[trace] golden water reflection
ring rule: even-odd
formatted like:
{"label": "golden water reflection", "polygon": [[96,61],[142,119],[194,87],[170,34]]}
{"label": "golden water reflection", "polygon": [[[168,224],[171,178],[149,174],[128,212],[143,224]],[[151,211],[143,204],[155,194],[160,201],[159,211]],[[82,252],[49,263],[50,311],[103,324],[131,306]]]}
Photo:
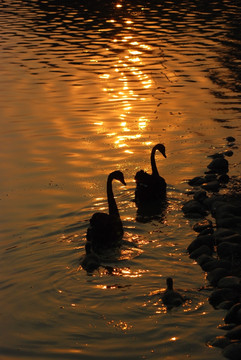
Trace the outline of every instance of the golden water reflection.
{"label": "golden water reflection", "polygon": [[[148,101],[147,91],[153,87],[153,81],[150,77],[144,70],[143,51],[152,51],[151,46],[145,44],[135,40],[133,34],[125,35],[117,35],[111,42],[109,51],[115,51],[117,55],[112,66],[109,71],[99,75],[100,79],[105,81],[106,85],[102,89],[107,97],[107,101],[116,104],[115,111],[119,124],[118,131],[108,133],[108,136],[113,139],[114,146],[118,148],[123,148],[124,153],[134,153],[130,146],[130,141],[140,139],[144,130],[146,129],[150,120],[147,114],[144,115],[139,113],[138,108],[139,103]],[[123,30],[132,31],[133,21],[128,19],[124,23]],[[94,123],[100,127],[104,126],[104,122]],[[115,23],[113,19],[108,22]],[[117,6],[121,6],[119,3]]]}
{"label": "golden water reflection", "polygon": [[113,326],[113,327],[125,332],[128,330],[131,330],[133,327],[133,325],[129,324],[125,321],[119,320],[121,321],[116,321],[112,320],[107,322],[107,325],[112,326]]}

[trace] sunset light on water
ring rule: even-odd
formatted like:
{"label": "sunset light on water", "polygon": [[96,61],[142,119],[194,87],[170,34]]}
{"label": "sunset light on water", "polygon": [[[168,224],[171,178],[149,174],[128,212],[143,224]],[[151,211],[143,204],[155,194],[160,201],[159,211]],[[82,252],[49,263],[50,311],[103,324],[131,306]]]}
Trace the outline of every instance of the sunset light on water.
{"label": "sunset light on water", "polygon": [[[0,5],[0,74],[1,148],[0,155],[1,177],[1,236],[1,330],[0,358],[6,360],[34,359],[129,360],[182,360],[188,358],[195,360],[224,360],[221,347],[213,346],[211,340],[226,333],[220,327],[228,310],[214,307],[209,301],[212,290],[210,279],[195,258],[190,258],[187,248],[197,235],[192,227],[201,219],[189,218],[182,210],[183,204],[192,199],[193,189],[188,183],[189,179],[202,176],[214,153],[229,152],[229,176],[234,178],[235,189],[239,189],[240,165],[240,56],[240,3],[228,1],[155,1],[133,0],[128,1],[70,0],[3,0]],[[83,261],[87,256],[87,234],[93,214],[108,213],[116,207],[107,200],[107,177],[117,170],[110,182],[123,228],[121,245],[96,255],[91,242],[91,272]],[[157,147],[154,156],[157,169],[166,184],[166,197],[160,207],[142,210],[135,198],[137,172],[142,171],[152,174],[151,153],[156,144],[165,145],[165,154]],[[175,290],[185,299],[171,311],[162,300],[168,277],[173,278]],[[100,216],[100,229],[107,218]],[[95,232],[89,229],[89,237],[94,237]],[[145,175],[138,173],[143,183]],[[206,217],[213,220],[210,212]]]}

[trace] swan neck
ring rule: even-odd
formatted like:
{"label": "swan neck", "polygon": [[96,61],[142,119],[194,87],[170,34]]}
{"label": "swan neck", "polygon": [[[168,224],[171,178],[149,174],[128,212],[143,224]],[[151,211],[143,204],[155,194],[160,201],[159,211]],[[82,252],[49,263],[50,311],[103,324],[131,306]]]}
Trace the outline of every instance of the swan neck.
{"label": "swan neck", "polygon": [[156,164],[155,157],[156,150],[155,146],[152,150],[151,155],[151,163],[152,171],[152,175],[156,176],[160,176],[159,175]]}
{"label": "swan neck", "polygon": [[107,197],[109,210],[109,214],[112,215],[119,217],[119,213],[116,202],[114,196],[112,186],[112,182],[113,178],[110,176],[109,175],[107,182]]}
{"label": "swan neck", "polygon": [[169,290],[173,290],[173,280],[170,278],[168,278],[167,281],[167,289]]}

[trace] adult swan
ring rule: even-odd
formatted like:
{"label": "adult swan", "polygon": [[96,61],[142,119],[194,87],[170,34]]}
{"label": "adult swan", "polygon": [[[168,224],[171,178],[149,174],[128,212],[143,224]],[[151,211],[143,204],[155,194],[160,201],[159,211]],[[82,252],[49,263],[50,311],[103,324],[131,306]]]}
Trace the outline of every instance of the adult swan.
{"label": "adult swan", "polygon": [[164,200],[166,197],[166,182],[164,178],[159,175],[156,164],[155,157],[156,150],[159,150],[164,157],[166,158],[165,146],[162,144],[157,144],[152,148],[151,155],[151,164],[152,172],[153,173],[149,174],[143,170],[138,171],[135,176],[136,183],[135,198],[135,202],[138,207],[144,204],[153,202],[154,201]]}
{"label": "adult swan", "polygon": [[107,180],[107,197],[109,210],[109,214],[105,213],[98,212],[93,215],[90,220],[90,225],[87,230],[87,243],[91,243],[91,247],[94,252],[102,252],[110,248],[119,246],[123,236],[123,227],[115,199],[113,194],[112,183],[113,179],[120,181],[124,185],[126,185],[122,171],[115,171],[110,173]]}

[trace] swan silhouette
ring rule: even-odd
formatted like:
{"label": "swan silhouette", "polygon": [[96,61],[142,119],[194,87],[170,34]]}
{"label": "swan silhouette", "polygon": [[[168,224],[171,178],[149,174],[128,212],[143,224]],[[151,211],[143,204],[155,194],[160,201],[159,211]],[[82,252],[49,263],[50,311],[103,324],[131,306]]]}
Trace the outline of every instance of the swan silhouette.
{"label": "swan silhouette", "polygon": [[110,173],[107,180],[107,198],[108,202],[109,214],[105,213],[98,212],[93,215],[90,220],[90,225],[87,230],[87,243],[89,242],[93,251],[96,252],[100,252],[107,249],[120,246],[121,241],[123,236],[123,227],[115,199],[113,194],[112,183],[113,179],[120,181],[124,185],[126,185],[122,171],[115,171]]}
{"label": "swan silhouette", "polygon": [[164,305],[166,305],[168,309],[170,309],[174,307],[180,306],[185,300],[183,296],[173,288],[173,279],[170,277],[169,276],[166,280],[167,288],[164,293],[162,297],[162,302],[163,300]]}
{"label": "swan silhouette", "polygon": [[162,144],[157,144],[152,148],[151,155],[151,162],[152,174],[148,174],[148,173],[142,170],[138,171],[135,176],[136,183],[135,198],[136,205],[138,206],[144,203],[149,203],[156,200],[165,199],[166,195],[166,182],[164,178],[159,175],[156,164],[155,157],[156,150],[159,150],[166,159],[165,146]]}

